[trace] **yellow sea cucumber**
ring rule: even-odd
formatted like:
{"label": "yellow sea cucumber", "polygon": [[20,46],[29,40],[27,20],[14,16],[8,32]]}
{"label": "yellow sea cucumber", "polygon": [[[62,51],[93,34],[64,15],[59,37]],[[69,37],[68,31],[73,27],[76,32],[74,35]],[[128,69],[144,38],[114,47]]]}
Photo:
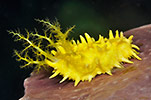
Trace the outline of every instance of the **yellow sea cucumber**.
{"label": "yellow sea cucumber", "polygon": [[16,36],[16,41],[21,40],[26,43],[25,44],[25,49],[24,49],[20,52],[19,52],[15,50],[15,54],[16,54],[18,58],[17,60],[20,61],[24,61],[27,63],[21,67],[23,67],[36,65],[35,68],[38,72],[43,66],[44,68],[48,67],[52,67],[53,69],[53,75],[50,76],[51,79],[59,74],[63,76],[63,79],[59,82],[61,83],[67,79],[72,79],[70,80],[76,81],[75,82],[74,86],[78,86],[77,85],[80,81],[84,81],[86,80],[90,81],[98,74],[103,74],[108,73],[106,74],[112,75],[111,71],[114,67],[121,68],[122,68],[121,62],[132,63],[134,63],[128,59],[132,58],[130,57],[136,58],[141,61],[141,58],[137,56],[138,52],[137,53],[136,49],[139,50],[139,47],[133,44],[132,45],[132,41],[133,35],[132,35],[128,38],[127,38],[123,36],[123,32],[116,31],[116,34],[114,38],[112,31],[110,29],[109,34],[109,39],[103,37],[103,36],[99,35],[99,39],[97,40],[85,33],[84,36],[80,35],[80,41],[78,40],[76,41],[72,39],[68,39],[68,34],[73,30],[74,26],[68,29],[63,33],[61,30],[60,25],[57,21],[51,24],[49,20],[36,20],[42,23],[46,28],[43,35],[39,34],[37,31],[34,33],[26,30],[27,35],[26,36],[22,34],[21,35],[19,31],[13,32],[15,31],[8,31],[8,32],[13,34],[13,36]]}

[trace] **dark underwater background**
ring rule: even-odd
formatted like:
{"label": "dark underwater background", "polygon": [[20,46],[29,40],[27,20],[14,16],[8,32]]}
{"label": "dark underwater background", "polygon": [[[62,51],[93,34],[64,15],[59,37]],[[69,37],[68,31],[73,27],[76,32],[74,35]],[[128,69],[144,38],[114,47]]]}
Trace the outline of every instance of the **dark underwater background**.
{"label": "dark underwater background", "polygon": [[151,23],[151,0],[0,0],[0,57],[0,100],[17,100],[24,95],[24,91],[23,82],[25,78],[29,77],[30,73],[32,70],[31,68],[21,69],[19,67],[22,63],[16,61],[13,55],[13,50],[15,49],[19,50],[23,47],[21,42],[14,42],[14,38],[12,38],[12,35],[8,34],[7,30],[14,30],[18,28],[25,34],[24,29],[33,30],[36,28],[41,31],[42,25],[35,21],[34,19],[42,19],[49,18],[52,22],[57,18],[61,25],[63,32],[67,28],[71,26],[76,25],[76,27],[71,34],[70,37],[73,37],[74,39],[78,39],[79,34],[83,34],[85,32],[89,33],[89,34],[97,39],[99,34],[106,36],[108,36],[108,30],[112,30],[114,31],[118,29],[120,31],[125,31],[137,27]]}

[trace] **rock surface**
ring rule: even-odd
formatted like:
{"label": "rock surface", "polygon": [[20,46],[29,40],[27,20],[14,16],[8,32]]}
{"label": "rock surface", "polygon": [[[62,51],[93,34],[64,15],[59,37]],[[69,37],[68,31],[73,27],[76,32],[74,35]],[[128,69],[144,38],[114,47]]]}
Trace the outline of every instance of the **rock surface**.
{"label": "rock surface", "polygon": [[151,100],[151,25],[148,25],[130,30],[124,33],[124,35],[128,36],[132,34],[134,35],[134,40],[133,38],[134,43],[140,47],[140,52],[139,56],[142,58],[142,62],[135,59],[131,59],[135,62],[132,64],[124,64],[125,68],[121,69],[117,69],[113,70],[113,74],[112,76],[106,75],[100,75],[96,77],[90,82],[80,82],[77,87],[74,87],[74,82],[70,81],[66,81],[61,84],[57,83],[62,79],[58,77],[52,79],[48,79],[49,75],[45,72],[42,72],[39,74],[32,73],[30,77],[26,79],[25,79],[24,83],[25,91],[25,95],[19,100]]}

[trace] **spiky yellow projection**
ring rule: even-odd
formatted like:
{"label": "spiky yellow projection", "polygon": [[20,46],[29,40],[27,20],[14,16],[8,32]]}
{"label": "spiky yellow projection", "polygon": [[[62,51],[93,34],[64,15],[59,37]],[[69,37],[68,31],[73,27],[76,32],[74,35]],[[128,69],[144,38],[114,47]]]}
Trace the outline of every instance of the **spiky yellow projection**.
{"label": "spiky yellow projection", "polygon": [[38,20],[38,21],[43,23],[46,27],[45,32],[44,30],[44,35],[40,35],[37,31],[34,33],[26,31],[27,32],[27,36],[22,35],[19,31],[15,32],[11,31],[8,32],[11,33],[15,36],[17,36],[17,40],[22,40],[24,41],[26,46],[25,49],[20,52],[15,51],[15,53],[18,57],[19,62],[21,59],[27,63],[21,67],[25,67],[31,65],[36,65],[35,69],[39,70],[42,67],[46,68],[47,66],[54,68],[53,73],[54,74],[49,77],[52,78],[59,74],[63,76],[63,78],[60,82],[60,83],[66,80],[66,79],[70,79],[75,81],[75,87],[80,81],[84,81],[86,80],[90,81],[98,74],[103,74],[108,73],[106,74],[112,75],[111,71],[114,67],[121,68],[122,68],[121,62],[132,63],[134,63],[128,59],[132,57],[141,60],[141,58],[137,56],[138,52],[134,49],[140,50],[139,49],[136,45],[132,44],[132,40],[133,36],[131,35],[127,40],[127,38],[123,36],[123,32],[120,32],[116,31],[116,36],[114,37],[112,32],[110,29],[109,34],[109,39],[103,37],[103,36],[99,35],[99,39],[97,40],[91,37],[90,37],[86,32],[84,38],[81,34],[80,37],[80,41],[71,40],[67,39],[69,32],[71,32],[74,27],[74,26],[68,29],[65,33],[61,32],[61,30],[60,26],[58,22],[52,23],[51,23],[47,20]]}

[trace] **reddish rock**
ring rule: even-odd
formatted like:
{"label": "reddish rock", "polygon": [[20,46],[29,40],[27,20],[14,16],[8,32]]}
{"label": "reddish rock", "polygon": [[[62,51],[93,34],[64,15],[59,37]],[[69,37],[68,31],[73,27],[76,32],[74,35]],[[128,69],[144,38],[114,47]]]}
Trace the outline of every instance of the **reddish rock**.
{"label": "reddish rock", "polygon": [[70,81],[66,81],[61,84],[57,83],[62,79],[58,77],[52,79],[48,79],[49,75],[47,72],[42,72],[39,74],[32,73],[30,77],[26,79],[25,80],[24,84],[25,90],[25,95],[19,100],[151,100],[151,25],[148,25],[130,30],[124,33],[127,36],[134,34],[134,44],[137,44],[140,48],[140,52],[139,56],[142,58],[142,62],[135,59],[131,59],[134,61],[134,64],[124,64],[125,68],[123,69],[115,69],[113,70],[113,74],[112,76],[106,75],[100,75],[95,78],[90,82],[79,82],[81,83],[77,85],[79,86],[74,87],[74,82]]}

